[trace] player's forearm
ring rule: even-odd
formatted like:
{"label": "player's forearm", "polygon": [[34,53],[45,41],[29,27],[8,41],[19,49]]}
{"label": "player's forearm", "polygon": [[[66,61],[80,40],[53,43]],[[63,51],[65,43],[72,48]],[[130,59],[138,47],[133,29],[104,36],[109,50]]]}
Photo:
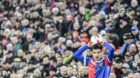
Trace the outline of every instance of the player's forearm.
{"label": "player's forearm", "polygon": [[84,45],[78,49],[74,54],[74,57],[77,57],[82,55],[82,53],[89,47],[86,45]]}
{"label": "player's forearm", "polygon": [[109,43],[105,42],[102,44],[110,51],[114,51],[114,49]]}
{"label": "player's forearm", "polygon": [[111,63],[114,56],[114,48],[108,43],[104,42],[104,46],[108,49],[108,53],[107,57],[108,55],[108,59]]}

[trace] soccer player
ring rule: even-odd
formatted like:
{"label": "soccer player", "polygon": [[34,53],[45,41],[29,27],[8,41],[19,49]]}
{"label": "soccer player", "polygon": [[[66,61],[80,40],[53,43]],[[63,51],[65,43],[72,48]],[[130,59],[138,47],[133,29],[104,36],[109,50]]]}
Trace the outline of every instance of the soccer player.
{"label": "soccer player", "polygon": [[[98,43],[93,45],[92,48],[92,52],[93,58],[87,57],[86,58],[86,64],[88,67],[88,78],[109,78],[110,73],[111,69],[112,61],[114,54],[114,50],[113,45],[112,47],[109,43],[105,42],[102,42],[102,45],[98,44]],[[79,48],[74,54],[74,58],[82,62],[83,63],[84,63],[84,59],[85,59],[83,55],[82,54],[86,49],[90,48],[90,45],[88,44],[86,45],[84,45]],[[104,50],[103,47],[107,47],[106,48],[108,52],[108,53],[105,57],[104,52],[105,48]]]}

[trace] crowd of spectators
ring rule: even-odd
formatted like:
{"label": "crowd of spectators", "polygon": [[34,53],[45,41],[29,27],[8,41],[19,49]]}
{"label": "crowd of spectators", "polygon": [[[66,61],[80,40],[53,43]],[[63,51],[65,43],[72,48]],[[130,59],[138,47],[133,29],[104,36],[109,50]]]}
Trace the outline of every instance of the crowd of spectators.
{"label": "crowd of spectators", "polygon": [[[90,42],[91,36],[97,34],[101,34],[105,38],[106,38],[108,43],[112,44],[115,48],[115,54],[113,62],[112,70],[109,78],[140,78],[140,0],[0,0],[0,78],[88,78],[87,66],[78,61],[73,57],[73,53],[81,46]],[[83,55],[86,57],[92,57],[90,48]]]}

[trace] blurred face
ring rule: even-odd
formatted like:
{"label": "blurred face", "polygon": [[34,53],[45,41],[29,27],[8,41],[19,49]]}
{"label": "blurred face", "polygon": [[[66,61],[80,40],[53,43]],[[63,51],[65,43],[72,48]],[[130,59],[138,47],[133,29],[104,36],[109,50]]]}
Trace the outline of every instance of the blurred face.
{"label": "blurred face", "polygon": [[137,53],[137,49],[135,45],[133,44],[131,44],[129,50],[131,54],[135,54],[136,51]]}
{"label": "blurred face", "polygon": [[121,20],[120,23],[120,28],[122,28],[127,25],[127,22],[123,20]]}
{"label": "blurred face", "polygon": [[74,7],[74,4],[72,2],[70,6],[73,7]]}
{"label": "blurred face", "polygon": [[78,72],[76,69],[73,69],[72,71],[74,76],[77,76]]}
{"label": "blurred face", "polygon": [[19,57],[24,55],[24,52],[23,51],[19,51],[18,54]]}
{"label": "blurred face", "polygon": [[55,54],[55,53],[52,49],[52,51],[48,53],[49,57],[50,58],[56,55]]}
{"label": "blurred face", "polygon": [[64,66],[65,67],[61,67],[60,72],[60,73],[62,76],[66,76],[67,74],[67,68]]}
{"label": "blurred face", "polygon": [[94,49],[92,52],[92,54],[94,58],[96,61],[100,60],[100,59],[103,55],[101,51],[101,49]]}
{"label": "blurred face", "polygon": [[50,62],[48,57],[45,57],[43,60],[44,65],[45,64],[49,64],[49,62]]}
{"label": "blurred face", "polygon": [[108,22],[110,23],[106,23],[107,28],[113,27],[112,26],[112,22]]}
{"label": "blurred face", "polygon": [[84,76],[85,72],[84,70],[84,66],[79,66],[78,70],[78,74],[81,76]]}
{"label": "blurred face", "polygon": [[132,34],[135,35],[140,31],[137,30],[132,30]]}
{"label": "blurred face", "polygon": [[128,78],[133,78],[133,74],[131,72],[128,76]]}
{"label": "blurred face", "polygon": [[105,17],[106,16],[102,13],[99,13],[99,19],[104,19]]}
{"label": "blurred face", "polygon": [[81,61],[80,63],[79,61],[77,64],[78,67],[81,67],[82,65]]}
{"label": "blurred face", "polygon": [[74,25],[74,30],[78,30],[80,26],[78,25],[80,24],[76,23]]}
{"label": "blurred face", "polygon": [[57,63],[58,65],[62,65],[63,63],[63,61],[61,57],[57,58]]}
{"label": "blurred face", "polygon": [[62,56],[58,53],[56,53],[55,56],[55,58],[60,58]]}
{"label": "blurred face", "polygon": [[72,76],[73,72],[72,70],[74,69],[72,67],[68,67],[67,70],[67,72],[68,76]]}
{"label": "blurred face", "polygon": [[51,15],[51,11],[49,10],[44,10],[42,11],[43,15],[43,16],[47,16]]}
{"label": "blurred face", "polygon": [[131,0],[131,6],[134,7],[138,6],[138,1],[136,0]]}
{"label": "blurred face", "polygon": [[45,55],[46,54],[42,51],[41,50],[38,54],[37,52],[37,56],[40,58],[43,58]]}
{"label": "blurred face", "polygon": [[27,10],[24,8],[22,8],[21,11],[24,12]]}
{"label": "blurred face", "polygon": [[122,63],[116,63],[116,66],[119,70],[122,66]]}
{"label": "blurred face", "polygon": [[80,7],[80,10],[79,10],[81,14],[83,14],[84,16],[85,12],[85,8],[84,7]]}
{"label": "blurred face", "polygon": [[53,37],[52,33],[49,33],[47,36],[49,41],[50,40],[53,38],[52,35]]}
{"label": "blurred face", "polygon": [[139,61],[140,57],[139,55],[135,55],[134,60],[136,61],[134,62],[140,63],[140,59]]}
{"label": "blurred face", "polygon": [[139,22],[134,20],[133,21],[133,25],[136,25],[137,26]]}
{"label": "blurred face", "polygon": [[29,13],[26,13],[25,16],[25,18],[29,18],[30,17]]}
{"label": "blurred face", "polygon": [[125,57],[125,62],[129,62],[132,57],[130,54],[126,54]]}
{"label": "blurred face", "polygon": [[129,73],[128,72],[128,68],[122,68],[122,72],[125,74]]}
{"label": "blurred face", "polygon": [[13,53],[11,52],[9,53],[7,53],[6,56],[7,58],[11,58],[13,55]]}
{"label": "blurred face", "polygon": [[13,51],[13,45],[11,43],[7,45],[7,50],[12,51]]}
{"label": "blurred face", "polygon": [[126,41],[129,45],[132,41],[132,39],[126,39]]}
{"label": "blurred face", "polygon": [[32,39],[32,36],[30,35],[27,36],[27,40],[29,43]]}
{"label": "blurred face", "polygon": [[70,15],[69,14],[66,18],[66,19],[68,22],[72,20],[72,16]]}
{"label": "blurred face", "polygon": [[79,34],[77,32],[73,32],[73,38],[75,39],[79,37]]}
{"label": "blurred face", "polygon": [[53,15],[57,16],[55,15],[58,15],[59,11],[55,11],[54,10]]}
{"label": "blurred face", "polygon": [[98,29],[96,30],[95,28],[91,28],[93,29],[89,30],[89,32],[92,36],[93,35],[98,33]]}

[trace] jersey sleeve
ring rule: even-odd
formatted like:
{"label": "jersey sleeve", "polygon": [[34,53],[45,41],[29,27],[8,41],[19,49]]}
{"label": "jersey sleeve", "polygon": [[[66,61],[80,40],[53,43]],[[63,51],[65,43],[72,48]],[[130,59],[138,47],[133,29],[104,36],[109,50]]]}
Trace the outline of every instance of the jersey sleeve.
{"label": "jersey sleeve", "polygon": [[[88,47],[89,46],[85,45],[81,47],[74,53],[74,58],[82,62],[83,64],[84,62],[84,56],[82,54]],[[87,66],[91,58],[87,57],[86,58],[86,64]]]}
{"label": "jersey sleeve", "polygon": [[114,49],[109,43],[105,42],[104,41],[104,45],[108,50],[108,54],[106,58],[105,59],[106,63],[110,66],[111,66],[114,55]]}

